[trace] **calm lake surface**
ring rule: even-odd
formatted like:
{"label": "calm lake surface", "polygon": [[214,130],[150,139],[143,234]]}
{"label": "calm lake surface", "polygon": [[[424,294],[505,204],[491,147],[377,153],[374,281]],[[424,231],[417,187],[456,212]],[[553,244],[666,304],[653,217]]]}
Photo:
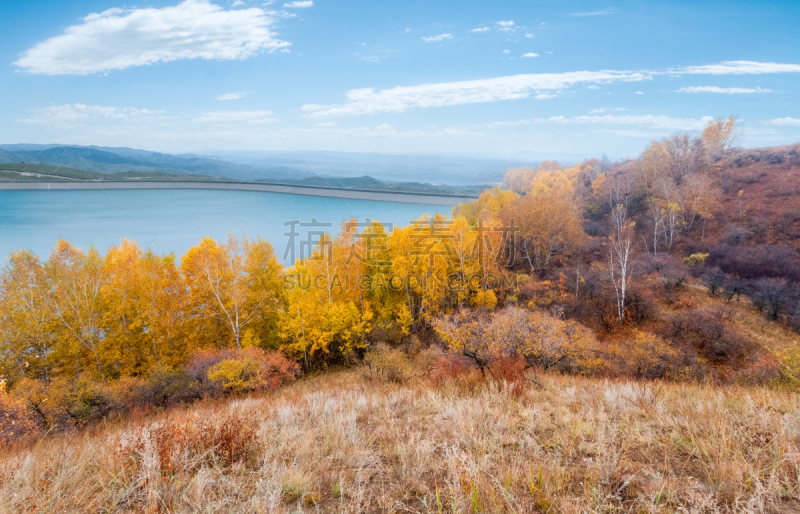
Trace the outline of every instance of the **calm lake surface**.
{"label": "calm lake surface", "polygon": [[333,228],[296,228],[295,247],[313,231],[339,232],[342,221],[356,217],[361,223],[366,218],[402,226],[424,214],[450,213],[452,208],[448,206],[385,202],[261,192],[234,191],[164,190],[135,190],[15,191],[0,191],[0,262],[4,261],[11,251],[23,248],[31,249],[45,259],[58,239],[64,238],[84,250],[92,243],[103,253],[110,246],[125,238],[134,240],[143,248],[151,248],[159,254],[174,252],[179,256],[206,235],[223,242],[229,231],[240,237],[244,232],[250,237],[260,236],[273,244],[279,259],[283,256],[290,238],[283,234],[291,230],[283,222],[298,220],[303,223],[310,223],[314,217],[320,223],[333,223]]}

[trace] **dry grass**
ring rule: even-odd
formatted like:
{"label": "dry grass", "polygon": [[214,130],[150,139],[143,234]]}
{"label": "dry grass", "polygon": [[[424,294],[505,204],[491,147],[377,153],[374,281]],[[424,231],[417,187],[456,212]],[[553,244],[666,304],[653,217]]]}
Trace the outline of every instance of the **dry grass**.
{"label": "dry grass", "polygon": [[451,382],[436,387],[421,381],[407,385],[369,382],[354,370],[303,380],[271,396],[171,411],[154,419],[101,428],[75,436],[43,440],[32,448],[8,449],[0,458],[0,512],[526,512],[782,512],[798,510],[800,462],[800,396],[791,393],[733,387],[724,389],[686,384],[618,382],[558,376],[540,376],[541,386],[484,384],[470,389]]}

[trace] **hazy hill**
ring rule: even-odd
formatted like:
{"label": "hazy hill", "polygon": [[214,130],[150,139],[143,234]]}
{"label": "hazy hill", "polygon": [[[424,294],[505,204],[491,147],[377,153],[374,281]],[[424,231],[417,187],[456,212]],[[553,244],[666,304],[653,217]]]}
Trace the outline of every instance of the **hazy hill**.
{"label": "hazy hill", "polygon": [[381,154],[316,151],[284,152],[229,152],[210,150],[201,154],[243,164],[253,164],[261,162],[266,165],[302,170],[312,170],[317,174],[323,176],[351,176],[369,175],[385,182],[396,182],[400,180],[452,185],[485,184],[499,184],[505,172],[509,167],[535,164],[537,160],[521,159],[497,159],[484,157],[418,154]]}
{"label": "hazy hill", "polygon": [[152,171],[131,171],[112,174],[107,174],[66,167],[26,163],[8,163],[0,164],[0,181],[63,181],[102,180],[182,180],[204,181],[217,180],[217,178],[204,175],[188,174],[180,174]]}
{"label": "hazy hill", "polygon": [[[158,171],[129,171],[113,173],[103,173],[67,167],[20,162],[0,164],[0,181],[43,182],[48,181],[111,181],[130,180],[173,181],[189,180],[194,181],[218,181],[226,179],[209,175]],[[473,188],[455,186],[445,187],[413,182],[388,184],[368,176],[361,177],[311,177],[299,180],[289,179],[262,179],[257,182],[323,187],[363,189],[379,191],[397,191],[433,194],[461,194],[478,196],[482,189],[481,185]]]}
{"label": "hazy hill", "polygon": [[235,152],[211,151],[194,154],[175,155],[128,148],[85,146],[67,146],[18,144],[14,145],[0,145],[0,162],[23,162],[68,167],[103,173],[114,173],[132,171],[154,171],[199,174],[239,180],[301,180],[312,177],[359,177],[367,175],[386,183],[402,181],[465,186],[500,183],[507,167],[532,163],[526,161],[435,155],[395,155],[336,152]]}

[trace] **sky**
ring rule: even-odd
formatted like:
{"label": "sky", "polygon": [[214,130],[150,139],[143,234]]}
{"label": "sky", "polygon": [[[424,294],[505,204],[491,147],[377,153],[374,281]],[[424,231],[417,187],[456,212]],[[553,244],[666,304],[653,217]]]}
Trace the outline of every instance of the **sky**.
{"label": "sky", "polygon": [[120,0],[36,1],[3,3],[4,30],[0,37],[0,144],[28,143],[120,146],[175,153],[221,150],[295,151],[314,150],[381,153],[435,153],[513,158],[527,155],[636,157],[649,142],[679,131],[699,132],[711,118],[738,115],[742,131],[738,143],[749,148],[800,142],[800,2],[622,0],[551,1],[323,0],[150,0],[125,4]]}

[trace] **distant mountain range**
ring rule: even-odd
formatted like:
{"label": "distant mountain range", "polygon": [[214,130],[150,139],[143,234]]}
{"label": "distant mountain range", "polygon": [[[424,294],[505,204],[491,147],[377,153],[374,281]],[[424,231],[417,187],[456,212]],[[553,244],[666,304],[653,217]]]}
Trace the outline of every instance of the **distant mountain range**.
{"label": "distant mountain range", "polygon": [[201,154],[186,154],[176,155],[126,148],[87,146],[69,146],[17,144],[13,145],[0,145],[0,162],[37,164],[70,168],[105,174],[129,172],[163,172],[173,174],[203,175],[235,180],[302,181],[306,179],[324,182],[337,178],[351,178],[366,177],[376,179],[384,184],[420,182],[448,186],[484,185],[499,183],[508,167],[536,164],[528,161],[433,155],[395,155],[334,152],[243,152],[211,151]]}
{"label": "distant mountain range", "polygon": [[170,173],[204,175],[237,180],[254,180],[259,178],[280,179],[300,179],[313,175],[301,170],[268,165],[258,166],[234,163],[216,159],[189,155],[181,156],[123,148],[117,148],[29,145],[0,145],[0,162],[13,163],[23,162],[27,163],[66,167],[104,174],[128,172],[165,172]]}

